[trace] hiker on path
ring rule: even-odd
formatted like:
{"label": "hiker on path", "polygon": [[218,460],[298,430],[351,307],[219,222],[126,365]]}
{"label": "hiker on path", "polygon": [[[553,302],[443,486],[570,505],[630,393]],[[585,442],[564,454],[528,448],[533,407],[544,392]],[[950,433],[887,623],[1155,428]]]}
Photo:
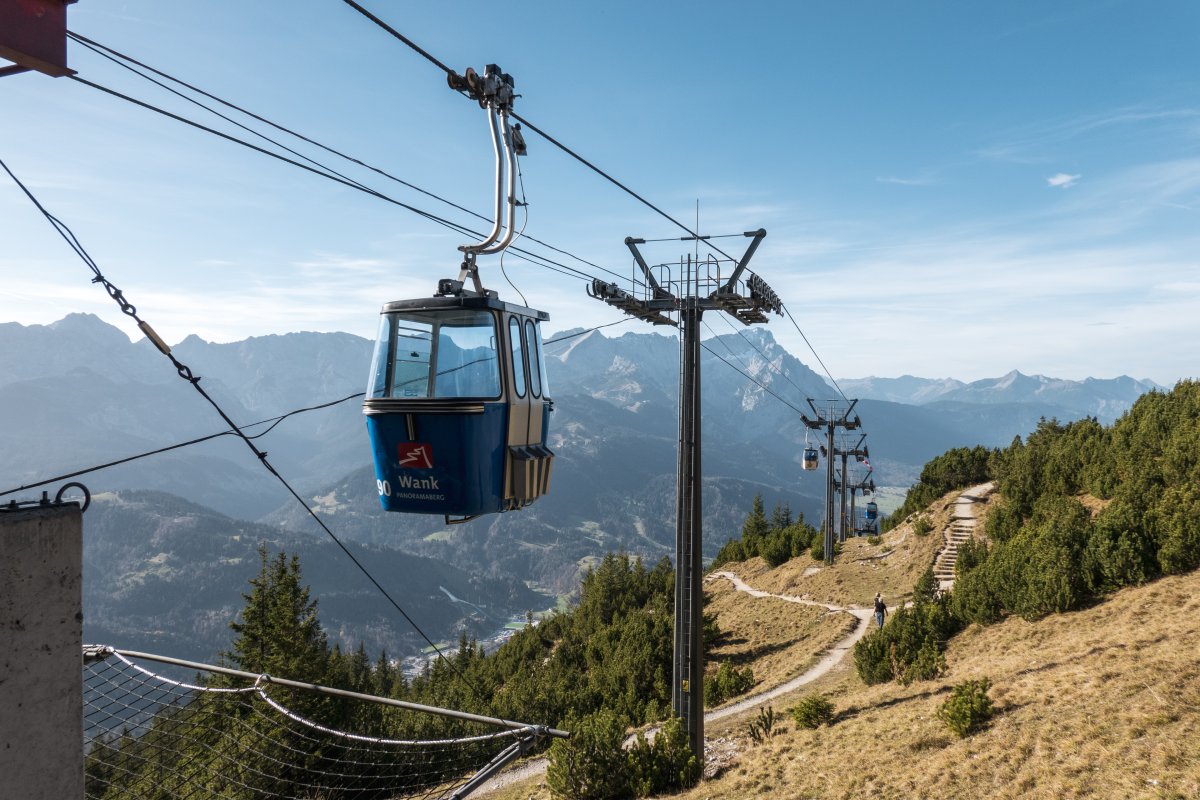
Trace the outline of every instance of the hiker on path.
{"label": "hiker on path", "polygon": [[887,613],[887,607],[882,599],[881,594],[877,593],[874,600],[874,614],[878,629],[883,627],[885,618]]}

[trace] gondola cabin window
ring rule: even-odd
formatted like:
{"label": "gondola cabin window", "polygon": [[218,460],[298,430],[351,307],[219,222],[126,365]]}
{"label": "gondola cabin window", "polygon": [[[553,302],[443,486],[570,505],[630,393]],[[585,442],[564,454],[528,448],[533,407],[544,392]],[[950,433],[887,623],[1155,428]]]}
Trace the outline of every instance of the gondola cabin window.
{"label": "gondola cabin window", "polygon": [[531,362],[530,366],[531,394],[535,397],[543,397],[543,371],[540,336],[534,320],[525,320],[526,339]]}
{"label": "gondola cabin window", "polygon": [[437,315],[397,313],[384,314],[373,360],[372,397],[404,399],[439,398],[496,398],[500,396],[500,368],[498,355],[495,316],[489,311],[462,309],[440,311]]}
{"label": "gondola cabin window", "polygon": [[517,397],[525,397],[526,391],[524,352],[522,345],[521,324],[517,317],[509,317],[509,332],[511,344],[514,384],[514,392]]}

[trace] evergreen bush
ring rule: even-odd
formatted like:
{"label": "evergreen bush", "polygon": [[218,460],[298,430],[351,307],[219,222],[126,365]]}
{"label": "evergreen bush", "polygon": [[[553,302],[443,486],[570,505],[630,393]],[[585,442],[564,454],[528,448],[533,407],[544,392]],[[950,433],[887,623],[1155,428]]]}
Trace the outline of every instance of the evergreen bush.
{"label": "evergreen bush", "polygon": [[994,714],[994,706],[987,694],[991,685],[989,679],[985,677],[979,680],[970,680],[953,687],[952,694],[939,708],[938,715],[954,733],[961,737],[965,737],[985,727]]}
{"label": "evergreen bush", "polygon": [[767,706],[759,709],[757,717],[748,723],[747,730],[749,737],[757,744],[761,744],[768,738],[775,735],[775,725],[777,717],[773,706]]}
{"label": "evergreen bush", "polygon": [[616,800],[633,796],[632,778],[628,755],[623,748],[626,727],[625,721],[613,712],[603,709],[590,715],[568,718],[564,726],[573,733],[569,739],[555,739],[550,748],[546,778],[548,787],[556,797],[578,800]]}
{"label": "evergreen bush", "polygon": [[627,756],[631,790],[638,797],[646,797],[668,792],[675,792],[691,787],[699,780],[701,773],[699,761],[691,751],[687,733],[681,719],[673,717],[663,724],[651,743],[640,733]]}
{"label": "evergreen bush", "polygon": [[918,581],[914,591],[913,605],[895,610],[884,627],[870,632],[854,646],[854,656],[856,669],[861,679],[869,685],[895,680],[905,684],[918,680],[930,680],[941,674],[946,668],[943,654],[946,641],[960,626],[960,622],[951,611],[951,596],[937,596],[932,570],[927,570]]}
{"label": "evergreen bush", "polygon": [[791,542],[786,529],[771,532],[760,544],[760,554],[766,563],[772,568],[777,567],[788,561],[792,555],[792,549]]}
{"label": "evergreen bush", "polygon": [[791,709],[791,715],[799,727],[810,729],[815,729],[824,724],[828,724],[833,720],[834,712],[834,707],[831,701],[825,696],[821,694],[814,694],[805,697],[796,706]]}
{"label": "evergreen bush", "polygon": [[734,667],[728,662],[722,662],[714,676],[710,679],[706,679],[704,687],[705,699],[705,704],[709,706],[716,706],[728,699],[744,693],[754,684],[753,670],[748,666],[740,670]]}

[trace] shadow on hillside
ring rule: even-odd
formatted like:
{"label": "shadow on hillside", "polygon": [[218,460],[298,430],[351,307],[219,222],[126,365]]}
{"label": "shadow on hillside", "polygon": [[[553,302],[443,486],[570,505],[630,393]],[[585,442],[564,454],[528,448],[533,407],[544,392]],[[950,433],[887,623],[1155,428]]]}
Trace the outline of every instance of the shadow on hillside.
{"label": "shadow on hillside", "polygon": [[[1095,645],[1085,652],[1065,660],[1047,662],[1016,670],[1012,676],[1017,677],[1044,672],[1064,666],[1084,658],[1094,657],[1113,650],[1127,650],[1129,646],[1125,643],[1120,642],[1108,645]],[[1164,634],[1150,640],[1137,642],[1138,646],[1159,643],[1166,640],[1168,636]]]}
{"label": "shadow on hillside", "polygon": [[864,712],[885,709],[913,701],[921,700],[940,695],[947,694],[951,691],[951,686],[939,686],[939,687],[918,693],[881,701],[877,703],[860,706],[849,706],[836,714],[830,725],[835,724],[855,717]]}
{"label": "shadow on hillside", "polygon": [[[722,659],[727,661],[734,665],[739,666],[750,664],[757,660],[790,648],[795,643],[785,641],[771,644],[764,644],[746,651],[722,656]],[[730,644],[745,643],[745,639],[731,641]]]}

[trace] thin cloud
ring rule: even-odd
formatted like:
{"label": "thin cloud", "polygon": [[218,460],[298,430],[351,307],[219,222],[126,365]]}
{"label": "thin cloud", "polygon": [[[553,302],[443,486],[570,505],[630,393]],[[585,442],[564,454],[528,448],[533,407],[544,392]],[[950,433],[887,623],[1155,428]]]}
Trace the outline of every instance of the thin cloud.
{"label": "thin cloud", "polygon": [[883,183],[910,186],[922,186],[929,185],[933,182],[927,178],[904,178],[892,176],[878,176],[874,179],[879,183]]}
{"label": "thin cloud", "polygon": [[1200,114],[1200,109],[1190,107],[1160,108],[1140,106],[1126,106],[1101,112],[1038,122],[1013,128],[1002,134],[1002,138],[974,150],[975,155],[988,160],[1019,164],[1033,164],[1046,163],[1051,160],[1049,152],[1082,137],[1120,129],[1137,130],[1144,137],[1148,124],[1150,133],[1156,131],[1161,135],[1186,136],[1195,126]]}
{"label": "thin cloud", "polygon": [[1066,189],[1075,185],[1082,176],[1078,174],[1072,175],[1060,172],[1051,177],[1046,179],[1049,186],[1053,187]]}

